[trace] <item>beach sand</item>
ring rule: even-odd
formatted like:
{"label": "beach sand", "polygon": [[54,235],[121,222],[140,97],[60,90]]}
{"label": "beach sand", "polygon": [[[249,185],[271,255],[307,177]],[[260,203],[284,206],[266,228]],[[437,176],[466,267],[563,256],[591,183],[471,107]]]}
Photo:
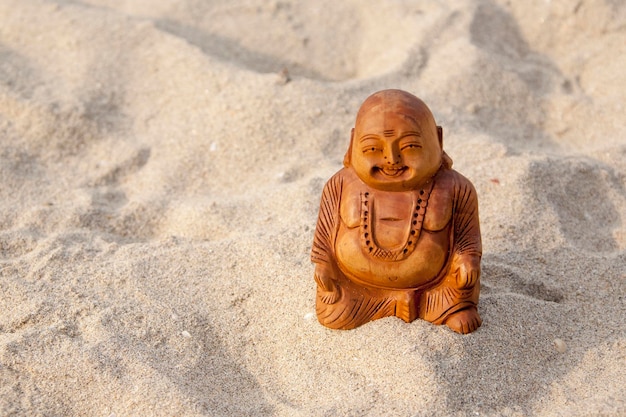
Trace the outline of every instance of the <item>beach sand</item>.
{"label": "beach sand", "polygon": [[[626,3],[613,0],[346,1],[54,0],[0,0],[0,415],[5,416],[493,416],[626,415],[626,114]],[[381,319],[350,331],[332,331],[317,323],[314,307],[315,284],[309,256],[322,187],[342,163],[358,106],[370,93],[387,88],[402,88],[424,99],[444,129],[444,147],[457,170],[474,182],[479,198],[483,245],[480,311],[485,323],[474,334],[460,335],[421,320],[408,324],[396,318]]]}

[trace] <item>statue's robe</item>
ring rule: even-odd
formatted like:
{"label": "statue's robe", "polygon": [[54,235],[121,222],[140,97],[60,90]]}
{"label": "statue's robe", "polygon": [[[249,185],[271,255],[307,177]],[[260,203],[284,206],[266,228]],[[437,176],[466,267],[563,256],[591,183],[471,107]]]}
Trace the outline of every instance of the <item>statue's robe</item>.
{"label": "statue's robe", "polygon": [[[316,304],[318,320],[327,327],[338,329],[351,329],[373,320],[389,316],[396,316],[408,322],[421,318],[436,324],[443,324],[451,314],[469,308],[476,308],[479,294],[479,279],[469,288],[460,288],[457,283],[458,263],[465,257],[481,257],[482,253],[476,193],[472,183],[457,172],[443,165],[434,177],[433,193],[444,194],[450,197],[446,200],[451,204],[451,217],[446,231],[449,235],[448,256],[439,274],[426,284],[414,289],[375,288],[351,281],[340,269],[336,256],[335,245],[341,221],[340,212],[344,183],[349,177],[352,181],[355,174],[351,168],[345,168],[338,172],[326,183],[322,195],[311,255],[312,262],[325,265],[327,271],[334,271],[333,281],[340,294],[339,298],[329,305],[323,301],[324,290],[318,286]],[[425,217],[429,216],[427,207]]]}

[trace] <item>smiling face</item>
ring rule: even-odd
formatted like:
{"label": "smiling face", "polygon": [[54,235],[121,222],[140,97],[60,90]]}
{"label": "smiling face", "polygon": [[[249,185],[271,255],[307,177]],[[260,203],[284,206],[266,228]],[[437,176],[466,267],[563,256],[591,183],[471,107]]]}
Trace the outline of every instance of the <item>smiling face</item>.
{"label": "smiling face", "polygon": [[433,116],[425,104],[416,97],[399,90],[385,90],[369,97],[360,108],[353,131],[349,163],[362,181],[373,188],[388,191],[403,191],[413,189],[423,184],[437,172],[442,162],[442,150]]}

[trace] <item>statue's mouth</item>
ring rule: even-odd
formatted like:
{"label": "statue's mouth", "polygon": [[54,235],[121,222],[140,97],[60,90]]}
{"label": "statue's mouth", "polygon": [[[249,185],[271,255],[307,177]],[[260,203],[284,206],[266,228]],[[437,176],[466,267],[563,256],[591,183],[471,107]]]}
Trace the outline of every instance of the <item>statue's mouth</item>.
{"label": "statue's mouth", "polygon": [[402,175],[407,168],[408,167],[404,166],[402,167],[378,167],[378,171],[382,173],[384,176],[393,178]]}

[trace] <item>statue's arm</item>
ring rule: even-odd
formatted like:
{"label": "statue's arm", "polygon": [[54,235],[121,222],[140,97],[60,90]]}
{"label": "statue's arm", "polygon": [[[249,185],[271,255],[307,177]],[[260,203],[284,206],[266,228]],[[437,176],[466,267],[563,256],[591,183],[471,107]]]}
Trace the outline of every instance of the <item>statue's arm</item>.
{"label": "statue's arm", "polygon": [[342,177],[339,175],[335,175],[325,185],[320,202],[320,206],[311,253],[311,260],[315,265],[315,273],[314,277],[318,285],[323,292],[327,293],[323,298],[326,303],[331,304],[335,302],[338,298],[338,288],[335,282],[337,280],[339,271],[334,254],[334,244],[339,224],[339,205],[341,197],[342,187]]}
{"label": "statue's arm", "polygon": [[453,261],[453,267],[457,272],[457,282],[460,288],[468,288],[473,286],[478,282],[480,275],[480,261],[482,254],[482,246],[479,220],[477,195],[474,187],[469,180],[457,173],[458,177],[455,185],[454,208],[454,245],[455,251]]}

